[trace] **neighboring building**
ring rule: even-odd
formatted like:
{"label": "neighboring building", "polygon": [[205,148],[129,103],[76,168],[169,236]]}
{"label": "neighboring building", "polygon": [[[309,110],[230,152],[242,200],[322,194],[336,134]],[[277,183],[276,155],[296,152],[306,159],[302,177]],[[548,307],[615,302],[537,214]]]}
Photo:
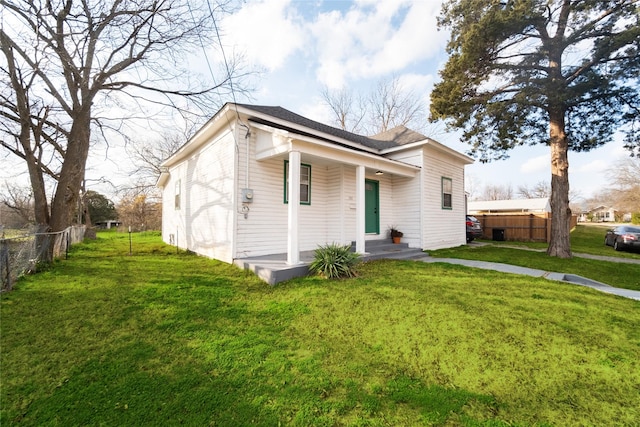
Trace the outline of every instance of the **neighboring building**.
{"label": "neighboring building", "polygon": [[393,225],[404,233],[403,241],[412,248],[435,249],[466,244],[464,180],[464,166],[473,162],[471,158],[405,127],[399,127],[373,137],[357,135],[313,121],[280,107],[227,103],[182,147],[162,164],[164,171],[156,184],[163,190],[162,236],[164,241],[209,257],[231,263],[238,259],[284,253],[289,265],[300,264],[300,251],[313,250],[326,243],[355,244],[356,252],[364,253],[366,240],[387,239],[387,228]]}
{"label": "neighboring building", "polygon": [[97,227],[101,229],[110,229],[113,227],[117,227],[121,225],[121,221],[117,220],[107,220],[105,221],[97,221],[93,224]]}
{"label": "neighboring building", "polygon": [[605,206],[599,206],[597,207],[582,213],[579,219],[581,221],[604,222],[615,222],[618,211],[613,208]]}
{"label": "neighboring building", "polygon": [[468,202],[468,213],[472,215],[502,213],[546,213],[551,212],[549,198],[537,198],[533,199],[519,199],[503,200],[481,201],[472,201]]}

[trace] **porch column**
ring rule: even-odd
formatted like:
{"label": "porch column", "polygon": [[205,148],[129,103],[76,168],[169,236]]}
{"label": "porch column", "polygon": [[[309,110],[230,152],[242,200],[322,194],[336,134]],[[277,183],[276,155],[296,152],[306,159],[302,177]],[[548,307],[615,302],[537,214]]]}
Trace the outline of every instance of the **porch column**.
{"label": "porch column", "polygon": [[356,252],[360,254],[365,254],[365,166],[359,165],[356,170]]}
{"label": "porch column", "polygon": [[289,152],[288,175],[288,231],[287,254],[287,264],[294,265],[300,263],[299,240],[299,218],[300,196],[300,178],[301,156],[300,152],[296,151]]}

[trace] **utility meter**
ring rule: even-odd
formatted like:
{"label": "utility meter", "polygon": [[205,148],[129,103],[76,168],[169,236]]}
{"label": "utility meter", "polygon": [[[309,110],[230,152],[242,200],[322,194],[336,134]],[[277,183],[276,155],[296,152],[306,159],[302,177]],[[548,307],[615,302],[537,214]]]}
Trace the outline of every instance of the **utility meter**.
{"label": "utility meter", "polygon": [[242,189],[242,202],[245,203],[250,203],[254,200],[253,199],[254,194],[252,189],[250,189],[244,188],[246,189]]}

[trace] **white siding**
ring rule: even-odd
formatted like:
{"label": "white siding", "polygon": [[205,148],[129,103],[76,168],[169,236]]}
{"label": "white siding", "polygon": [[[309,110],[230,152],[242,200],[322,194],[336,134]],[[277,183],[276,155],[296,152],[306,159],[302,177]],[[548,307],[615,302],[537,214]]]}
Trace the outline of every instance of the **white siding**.
{"label": "white siding", "polygon": [[[349,244],[356,239],[355,174],[355,167],[347,165],[328,165],[315,163],[303,156],[302,163],[311,165],[311,205],[300,205],[300,251],[315,250],[320,245],[330,243]],[[246,218],[241,214],[238,218],[237,258],[287,252],[287,206],[284,202],[284,157],[262,161],[249,160],[249,168],[251,187],[254,192],[254,201],[247,205],[249,211]],[[387,227],[394,224],[393,177],[367,174],[366,178],[379,182],[380,198],[380,234],[368,234],[365,239],[370,240],[387,238]],[[241,169],[239,176],[239,182],[243,183],[245,174]],[[416,228],[414,235],[419,237],[419,232]],[[245,164],[241,156],[240,165]],[[418,183],[417,177],[414,182]]]}
{"label": "white siding", "polygon": [[[275,141],[264,130],[252,129],[247,141],[245,129],[239,127],[236,139],[232,130],[226,128],[186,160],[170,168],[169,177],[163,189],[163,240],[225,262],[239,258],[287,252],[288,210],[284,198],[284,171],[288,142],[280,137]],[[377,176],[369,166],[365,178],[379,182],[379,200],[380,234],[366,234],[366,240],[387,239],[389,226],[395,226],[404,233],[403,241],[413,247],[429,249],[465,244],[464,213],[464,166],[459,159],[429,147],[425,146],[390,155],[396,160],[422,167],[414,179],[388,173]],[[311,165],[311,205],[300,205],[300,251],[315,250],[320,245],[333,242],[347,244],[356,239],[356,167],[350,164],[307,156],[302,149],[302,163]],[[441,177],[451,178],[453,183],[453,210],[441,208]],[[174,208],[175,184],[179,179],[181,183],[181,209]],[[253,190],[252,202],[243,203],[241,190],[245,188]],[[256,146],[263,153],[271,152],[275,157],[257,161]]]}
{"label": "white siding", "polygon": [[397,201],[395,190],[395,186],[396,178],[387,174],[379,176],[374,175],[366,177],[369,179],[379,181],[379,197],[380,201],[379,206],[380,228],[379,234],[369,234],[365,237],[368,240],[390,239],[388,232],[389,227],[396,225],[399,230],[401,227],[399,219],[395,216],[395,209]]}
{"label": "white siding", "polygon": [[[240,168],[237,182],[244,186],[248,170],[249,186],[254,192],[253,202],[244,205],[248,212],[243,212],[238,216],[236,258],[264,255],[287,252],[288,212],[287,205],[284,201],[284,169],[287,155],[262,161],[255,160],[256,137],[252,135],[251,139],[248,168],[246,162],[246,144],[240,144]],[[328,179],[330,172],[326,166],[316,164],[311,160],[305,159],[303,154],[302,163],[311,165],[311,205],[300,205],[300,250],[314,250],[320,244],[326,243],[328,238],[327,206],[334,191]],[[265,135],[259,131],[254,133],[264,140]],[[239,202],[240,210],[243,205]]]}
{"label": "white siding", "polygon": [[[393,218],[389,225],[395,225],[403,234],[402,242],[407,244],[413,248],[422,248],[422,242],[421,207],[422,191],[420,176],[418,175],[414,178],[394,177],[393,182]],[[408,150],[392,154],[391,158],[406,163],[422,167],[423,163],[422,149],[418,148],[413,150]]]}
{"label": "white siding", "polygon": [[[423,249],[435,249],[458,246],[466,243],[464,184],[464,166],[462,162],[450,156],[426,146],[424,150],[423,189]],[[453,187],[452,202],[452,209],[442,209],[442,181],[443,177],[451,179]]]}
{"label": "white siding", "polygon": [[[202,255],[228,262],[232,262],[233,212],[235,150],[235,143],[231,131],[227,130],[192,155],[188,160],[169,169],[170,177],[163,191],[163,240],[170,243],[170,236],[173,235],[173,243],[179,247],[191,250]],[[175,183],[179,179],[181,183],[181,209],[175,209],[174,202]]]}
{"label": "white siding", "polygon": [[[333,165],[326,168],[327,173],[326,184],[327,188],[326,209],[327,232],[326,237],[327,243],[349,244],[352,241],[346,236],[350,235],[346,231],[347,224],[350,223],[351,228],[355,230],[355,215],[353,219],[349,218],[348,205],[345,195],[345,189],[343,184],[345,174],[344,165]],[[355,210],[355,201],[352,202]]]}
{"label": "white siding", "polygon": [[[330,215],[334,218],[341,213],[341,219],[335,224],[340,224],[340,235],[329,234],[333,237],[331,241],[340,242],[344,244],[348,244],[356,240],[356,168],[348,165],[344,165],[334,169],[339,169],[341,182],[336,183],[335,186],[340,186],[341,190],[335,197],[341,197],[339,205],[337,202],[333,204],[341,209],[336,211],[330,210]],[[365,179],[379,182],[379,206],[380,228],[379,234],[371,233],[365,235],[365,240],[376,240],[388,238],[387,228],[394,224],[393,201],[394,195],[392,186],[393,178],[387,175],[378,176],[367,172]]]}

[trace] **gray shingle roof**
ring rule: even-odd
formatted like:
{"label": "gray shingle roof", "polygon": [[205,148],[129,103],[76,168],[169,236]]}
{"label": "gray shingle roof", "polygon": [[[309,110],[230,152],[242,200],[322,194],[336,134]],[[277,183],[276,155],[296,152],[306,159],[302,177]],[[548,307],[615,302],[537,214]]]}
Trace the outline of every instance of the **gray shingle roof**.
{"label": "gray shingle roof", "polygon": [[389,144],[389,143],[393,143],[389,146],[396,146],[403,145],[426,140],[427,137],[404,126],[401,125],[394,128],[370,137],[372,139]]}
{"label": "gray shingle roof", "polygon": [[[400,126],[372,137],[365,136],[356,134],[312,120],[278,106],[268,106],[244,104],[235,104],[240,107],[287,121],[293,124],[301,126],[358,144],[362,145],[369,148],[380,150],[426,139],[426,137],[403,126]],[[304,134],[304,132],[274,123],[264,119],[254,118],[252,120],[278,128]],[[317,137],[318,136],[317,135],[307,135]]]}

